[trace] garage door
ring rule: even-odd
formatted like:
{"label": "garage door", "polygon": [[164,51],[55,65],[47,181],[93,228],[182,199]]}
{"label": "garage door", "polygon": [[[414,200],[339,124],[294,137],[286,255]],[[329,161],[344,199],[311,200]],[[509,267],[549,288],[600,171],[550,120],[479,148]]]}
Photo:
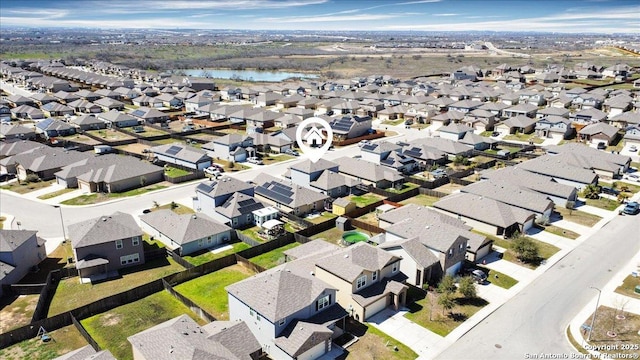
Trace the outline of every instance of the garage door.
{"label": "garage door", "polygon": [[60,178],[56,178],[57,184],[65,188],[67,188],[67,181],[63,179]]}
{"label": "garage door", "polygon": [[479,249],[478,250],[476,256],[476,261],[478,261],[482,259],[482,258],[486,256],[490,253],[491,248],[492,247],[487,244],[487,245]]}
{"label": "garage door", "polygon": [[366,320],[377,313],[381,311],[387,307],[387,297],[383,297],[383,298],[375,302],[367,307],[365,315],[366,317],[365,321]]}
{"label": "garage door", "polygon": [[91,192],[91,189],[90,184],[85,182],[80,181],[78,182],[80,190],[84,191],[85,192]]}
{"label": "garage door", "polygon": [[532,219],[523,224],[523,231],[525,232],[530,229],[533,225],[534,224],[534,220]]}

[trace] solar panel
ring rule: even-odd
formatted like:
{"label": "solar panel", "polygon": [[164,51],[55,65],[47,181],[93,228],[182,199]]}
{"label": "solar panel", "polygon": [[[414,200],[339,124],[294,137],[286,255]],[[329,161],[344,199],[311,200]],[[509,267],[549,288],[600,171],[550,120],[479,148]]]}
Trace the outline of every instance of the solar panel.
{"label": "solar panel", "polygon": [[288,204],[292,202],[292,199],[288,197],[271,190],[262,186],[260,186],[255,189],[255,192],[266,197],[278,202],[285,204]]}
{"label": "solar panel", "polygon": [[143,116],[145,112],[141,110],[136,110],[131,113],[131,114],[138,117],[142,117]]}
{"label": "solar panel", "polygon": [[182,150],[182,148],[178,146],[171,146],[168,150],[167,148],[166,154],[173,155],[175,155]]}
{"label": "solar panel", "polygon": [[377,148],[378,145],[372,144],[367,144],[363,146],[362,147],[363,150],[371,151]]}

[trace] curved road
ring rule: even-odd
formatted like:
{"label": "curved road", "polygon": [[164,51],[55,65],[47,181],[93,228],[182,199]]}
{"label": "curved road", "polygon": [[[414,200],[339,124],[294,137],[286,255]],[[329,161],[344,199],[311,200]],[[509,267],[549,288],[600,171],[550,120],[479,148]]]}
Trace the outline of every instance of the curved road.
{"label": "curved road", "polygon": [[618,216],[540,276],[528,286],[436,357],[436,359],[501,359],[510,360],[525,359],[527,354],[566,354],[569,358],[574,351],[566,338],[566,328],[575,315],[598,294],[590,286],[602,288],[621,267],[628,263],[640,250],[640,215],[635,216]]}

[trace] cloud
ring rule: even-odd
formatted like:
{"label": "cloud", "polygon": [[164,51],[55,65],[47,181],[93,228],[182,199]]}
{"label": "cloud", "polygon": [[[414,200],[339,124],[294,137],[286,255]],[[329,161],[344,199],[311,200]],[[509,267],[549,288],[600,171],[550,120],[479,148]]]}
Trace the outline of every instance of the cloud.
{"label": "cloud", "polygon": [[264,18],[260,20],[267,22],[286,23],[330,22],[337,22],[348,21],[352,22],[359,21],[370,21],[388,19],[397,17],[400,15],[388,14],[374,14],[342,15],[338,15],[324,14],[326,15],[293,17],[284,17]]}
{"label": "cloud", "polygon": [[[185,0],[163,1],[151,0],[153,1],[142,1],[144,6],[148,6],[160,10],[186,10],[209,9],[271,9],[297,7],[322,4],[326,3],[330,0],[237,0],[231,1],[225,0],[189,1]],[[140,1],[136,2],[125,2],[124,4],[140,6]]]}
{"label": "cloud", "polygon": [[432,16],[441,17],[448,17],[455,16],[459,16],[462,14],[452,13],[438,13],[436,14],[432,14]]}

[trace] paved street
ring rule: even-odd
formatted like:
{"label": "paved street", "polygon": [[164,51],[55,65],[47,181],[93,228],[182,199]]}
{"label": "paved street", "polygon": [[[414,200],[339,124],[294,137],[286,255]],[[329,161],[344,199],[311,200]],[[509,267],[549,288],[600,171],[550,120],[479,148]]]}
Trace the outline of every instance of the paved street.
{"label": "paved street", "polygon": [[565,336],[566,327],[578,312],[594,298],[594,292],[589,286],[602,287],[617,272],[640,250],[640,243],[637,235],[640,231],[640,223],[637,216],[616,216],[613,220],[559,261],[510,300],[468,332],[447,349],[438,355],[436,359],[468,359],[472,353],[474,359],[524,359],[526,354],[554,353],[569,354],[574,353]]}

